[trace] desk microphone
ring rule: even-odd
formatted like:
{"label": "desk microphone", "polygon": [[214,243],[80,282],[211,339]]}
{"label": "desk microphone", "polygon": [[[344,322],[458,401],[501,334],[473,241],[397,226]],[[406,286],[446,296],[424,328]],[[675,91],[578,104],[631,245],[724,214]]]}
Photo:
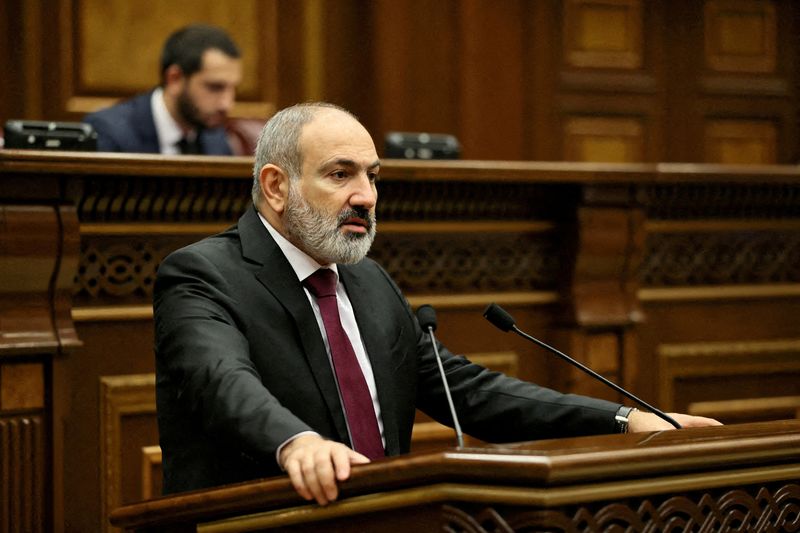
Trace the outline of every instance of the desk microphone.
{"label": "desk microphone", "polygon": [[464,447],[463,435],[452,399],[450,388],[447,381],[434,333],[437,326],[437,321],[435,311],[432,306],[426,304],[419,307],[417,311],[417,318],[423,330],[429,333],[436,358],[440,374],[446,395],[456,434],[458,447]]}
{"label": "desk microphone", "polygon": [[681,425],[671,417],[640,399],[631,393],[600,375],[573,358],[526,333],[516,327],[514,318],[508,313],[495,303],[491,303],[484,311],[484,317],[496,327],[505,332],[512,331],[524,338],[542,347],[603,383],[633,401],[644,407],[649,411],[668,422],[676,428],[680,429]]}

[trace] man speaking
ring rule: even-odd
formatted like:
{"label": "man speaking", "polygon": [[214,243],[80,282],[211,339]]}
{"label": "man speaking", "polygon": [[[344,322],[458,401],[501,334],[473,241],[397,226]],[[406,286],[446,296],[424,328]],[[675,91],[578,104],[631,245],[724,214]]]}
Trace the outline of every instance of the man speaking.
{"label": "man speaking", "polygon": [[[380,266],[366,257],[376,232],[377,183],[381,165],[369,133],[349,112],[328,103],[300,104],[280,111],[264,127],[255,153],[253,205],[231,229],[172,253],[159,267],[155,291],[157,402],[165,492],[170,493],[286,473],[301,496],[324,505],[338,497],[337,482],[349,478],[351,465],[409,452],[416,407],[443,424],[453,424],[432,345],[397,286]],[[556,392],[485,369],[438,346],[463,431],[485,441],[508,442],[615,432],[615,416],[622,406],[612,402]],[[651,413],[635,411],[628,418],[629,431],[669,430],[672,426]],[[684,427],[719,424],[711,419],[674,414]]]}

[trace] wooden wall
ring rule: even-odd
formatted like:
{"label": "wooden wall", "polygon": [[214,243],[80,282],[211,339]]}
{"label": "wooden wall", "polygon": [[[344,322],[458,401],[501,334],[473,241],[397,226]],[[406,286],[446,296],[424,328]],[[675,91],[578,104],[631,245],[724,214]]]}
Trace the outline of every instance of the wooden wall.
{"label": "wooden wall", "polygon": [[[380,183],[380,232],[370,253],[397,281],[414,306],[432,303],[439,311],[438,337],[454,352],[525,379],[567,391],[616,399],[612,392],[521,339],[494,329],[480,315],[493,300],[507,308],[524,328],[662,408],[709,415],[731,422],[800,417],[800,260],[800,170],[795,166],[494,162],[385,162]],[[54,509],[47,519],[69,531],[101,531],[112,508],[159,494],[160,466],[155,419],[151,299],[156,267],[167,252],[229,226],[249,204],[251,158],[196,158],[0,151],[0,246],[0,455],[19,458],[0,463],[0,496],[22,486],[46,503],[32,510],[10,498],[13,517]],[[413,450],[453,445],[453,433],[420,417],[412,445]],[[14,432],[30,419],[42,430],[26,437]],[[49,327],[65,338],[68,351],[52,341]],[[42,443],[27,449],[25,437]]]}
{"label": "wooden wall", "polygon": [[228,28],[244,50],[244,81],[235,115],[265,118],[277,108],[305,99],[327,99],[356,111],[379,141],[390,130],[455,133],[463,144],[463,156],[470,159],[653,162],[793,163],[800,160],[797,103],[800,5],[790,0],[255,0],[212,1],[44,0],[39,1],[7,0],[0,7],[0,50],[0,79],[14,81],[0,85],[0,118],[79,120],[83,114],[150,87],[157,82],[157,57],[164,38],[175,28],[192,21],[208,21]]}

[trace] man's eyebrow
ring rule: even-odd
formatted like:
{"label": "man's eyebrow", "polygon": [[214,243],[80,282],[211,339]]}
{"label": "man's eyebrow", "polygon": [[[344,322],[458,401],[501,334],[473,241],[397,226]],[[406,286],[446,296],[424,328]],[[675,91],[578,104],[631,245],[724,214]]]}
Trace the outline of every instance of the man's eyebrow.
{"label": "man's eyebrow", "polygon": [[[342,166],[350,168],[358,168],[360,165],[352,159],[346,158],[337,158],[328,161],[322,164],[320,168],[323,170],[332,167],[338,166]],[[365,168],[368,170],[372,170],[380,167],[380,160],[376,160]]]}

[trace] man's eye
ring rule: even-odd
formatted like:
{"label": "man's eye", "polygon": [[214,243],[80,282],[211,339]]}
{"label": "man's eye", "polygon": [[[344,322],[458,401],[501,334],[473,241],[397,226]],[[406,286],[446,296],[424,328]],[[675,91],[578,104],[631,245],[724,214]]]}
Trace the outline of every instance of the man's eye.
{"label": "man's eye", "polygon": [[346,176],[347,178],[347,173],[344,171],[337,171],[332,173],[332,176],[338,179],[344,179]]}
{"label": "man's eye", "polygon": [[379,178],[379,174],[376,172],[370,172],[369,174],[368,172],[368,177],[371,182],[376,182]]}

